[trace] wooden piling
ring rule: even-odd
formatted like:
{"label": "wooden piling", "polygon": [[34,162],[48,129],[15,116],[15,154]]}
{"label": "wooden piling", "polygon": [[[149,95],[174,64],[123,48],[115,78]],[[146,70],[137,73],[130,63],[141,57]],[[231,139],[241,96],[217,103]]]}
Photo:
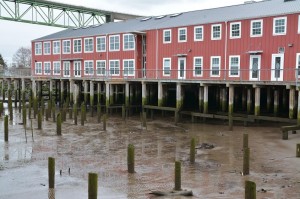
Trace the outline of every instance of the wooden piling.
{"label": "wooden piling", "polygon": [[42,129],[42,111],[41,109],[38,113],[38,128],[39,130]]}
{"label": "wooden piling", "polygon": [[135,165],[134,150],[134,146],[133,144],[129,144],[128,147],[127,159],[128,171],[129,173],[133,173],[135,172],[134,169]]}
{"label": "wooden piling", "polygon": [[26,113],[27,115],[26,110],[26,106],[23,106],[22,109],[22,121],[25,128],[26,126],[26,120],[27,122],[26,117]]}
{"label": "wooden piling", "polygon": [[288,131],[282,131],[282,140],[288,140]]}
{"label": "wooden piling", "polygon": [[17,102],[18,102],[17,98],[18,94],[18,90],[15,88],[14,87],[15,91],[14,96],[15,94],[14,101],[14,107],[17,108]]}
{"label": "wooden piling", "polygon": [[125,105],[122,105],[122,119],[125,120],[125,114],[126,108],[125,110]]}
{"label": "wooden piling", "polygon": [[196,147],[195,149],[196,142],[195,138],[193,138],[191,139],[190,150],[190,163],[193,164],[195,163],[195,161]]}
{"label": "wooden piling", "polygon": [[180,191],[181,189],[181,162],[179,161],[175,161],[175,186],[174,190],[176,191]]}
{"label": "wooden piling", "polygon": [[74,119],[74,124],[77,125],[77,104],[76,103],[74,104],[73,105]]}
{"label": "wooden piling", "polygon": [[248,134],[243,134],[243,148],[248,148]]}
{"label": "wooden piling", "polygon": [[296,145],[296,157],[300,157],[300,143]]}
{"label": "wooden piling", "polygon": [[72,121],[73,117],[73,113],[72,106],[68,107],[67,109],[69,113],[69,119],[71,119]]}
{"label": "wooden piling", "polygon": [[56,108],[54,99],[53,98],[52,105],[52,114],[53,122],[57,121],[56,120]]}
{"label": "wooden piling", "polygon": [[146,120],[147,120],[146,116],[146,112],[143,112],[142,115],[142,121],[143,127],[147,127]]}
{"label": "wooden piling", "polygon": [[88,176],[88,199],[97,199],[98,189],[98,174],[94,173],[89,173]]}
{"label": "wooden piling", "polygon": [[85,120],[85,113],[86,115],[85,110],[85,105],[86,104],[82,103],[81,108],[81,126],[84,126]]}
{"label": "wooden piling", "polygon": [[105,113],[103,116],[103,130],[106,131],[106,125],[107,115]]}
{"label": "wooden piling", "polygon": [[99,102],[97,105],[97,122],[100,123],[101,121],[101,106]]}
{"label": "wooden piling", "polygon": [[11,97],[12,93],[11,95],[11,90],[8,90],[8,105],[10,120],[11,122],[13,119],[13,114],[12,101]]}
{"label": "wooden piling", "polygon": [[32,99],[31,94],[29,98],[28,109],[28,118],[31,118],[31,114],[32,104]]}
{"label": "wooden piling", "polygon": [[62,121],[61,117],[61,113],[58,113],[57,116],[57,123],[56,121],[57,125],[57,135],[60,135],[58,136],[62,135],[61,132],[61,123],[62,123],[61,119]]}
{"label": "wooden piling", "polygon": [[3,102],[0,102],[0,118],[2,116],[3,110]]}
{"label": "wooden piling", "polygon": [[34,118],[35,120],[36,116],[38,109],[38,103],[37,98],[34,98],[33,101],[33,107],[34,111],[33,109],[34,114]]}
{"label": "wooden piling", "polygon": [[245,199],[256,199],[256,186],[255,182],[249,181],[245,181]]}
{"label": "wooden piling", "polygon": [[4,138],[5,142],[8,142],[8,130],[9,132],[8,127],[8,117],[9,116],[5,115],[4,120]]}
{"label": "wooden piling", "polygon": [[249,171],[250,157],[250,149],[248,148],[243,148],[243,175],[249,175]]}
{"label": "wooden piling", "polygon": [[55,159],[53,157],[49,157],[48,160],[48,175],[49,185],[49,189],[52,188],[52,190],[55,186]]}

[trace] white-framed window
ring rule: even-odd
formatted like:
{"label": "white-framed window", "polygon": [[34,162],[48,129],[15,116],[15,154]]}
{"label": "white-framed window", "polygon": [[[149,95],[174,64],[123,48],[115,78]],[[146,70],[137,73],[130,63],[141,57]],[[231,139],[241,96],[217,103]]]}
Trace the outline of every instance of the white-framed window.
{"label": "white-framed window", "polygon": [[61,63],[59,61],[55,61],[54,63],[53,61],[53,75],[60,75],[61,71]]}
{"label": "white-framed window", "polygon": [[287,26],[287,17],[277,17],[279,18],[274,18],[273,21],[273,35],[284,35],[286,34]]}
{"label": "white-framed window", "polygon": [[260,20],[252,20],[251,23],[250,36],[253,37],[261,37],[263,34],[263,21],[262,19]]}
{"label": "white-framed window", "polygon": [[170,76],[171,72],[171,58],[163,58],[163,76]]}
{"label": "white-framed window", "polygon": [[194,41],[203,41],[204,35],[203,26],[198,26],[194,27]]}
{"label": "white-framed window", "polygon": [[271,81],[281,81],[283,80],[284,64],[284,54],[282,53],[278,54],[272,54],[272,58],[271,75]]}
{"label": "white-framed window", "polygon": [[120,49],[120,35],[113,35],[109,36],[109,51],[119,51]]}
{"label": "white-framed window", "polygon": [[298,78],[300,77],[300,53],[297,53],[296,56],[296,67]]}
{"label": "white-framed window", "polygon": [[300,14],[298,17],[298,32],[300,35]]}
{"label": "white-framed window", "polygon": [[35,45],[35,55],[42,55],[42,42],[36,42]]}
{"label": "white-framed window", "polygon": [[71,52],[71,41],[69,40],[63,40],[63,54],[70,54]]}
{"label": "white-framed window", "polygon": [[222,24],[213,24],[215,25],[211,25],[211,40],[221,40],[222,34]]}
{"label": "white-framed window", "polygon": [[234,56],[229,56],[229,71],[230,69],[229,76],[232,77],[237,77],[241,74],[239,73],[240,69],[240,56],[238,55],[232,55]]}
{"label": "white-framed window", "polygon": [[120,61],[118,60],[109,60],[109,69],[110,75],[115,76],[121,75],[120,74]]}
{"label": "white-framed window", "polygon": [[195,76],[202,76],[203,72],[202,73],[203,67],[203,57],[194,57],[193,67],[194,75]]}
{"label": "white-framed window", "polygon": [[220,75],[220,70],[221,56],[211,56],[211,66],[210,64],[211,76],[214,77],[219,77]]}
{"label": "white-framed window", "polygon": [[187,40],[187,28],[178,28],[178,42],[186,42]]}
{"label": "white-framed window", "polygon": [[135,74],[135,63],[134,59],[124,59],[123,62],[123,68],[124,72],[123,75],[126,76],[134,76]]}
{"label": "white-framed window", "polygon": [[42,74],[42,62],[36,62],[35,65],[35,74],[40,75]]}
{"label": "white-framed window", "polygon": [[106,60],[97,60],[96,63],[96,74],[98,75],[102,75],[102,76],[106,74]]}
{"label": "white-framed window", "polygon": [[53,41],[53,54],[60,54],[60,41]]}
{"label": "white-framed window", "polygon": [[105,52],[106,50],[106,36],[101,36],[96,38],[97,47],[96,51],[99,52]]}
{"label": "white-framed window", "polygon": [[86,60],[88,61],[84,61],[84,75],[93,75],[94,74],[94,70],[93,61],[91,60]]}
{"label": "white-framed window", "polygon": [[135,48],[135,39],[133,34],[124,34],[123,37],[123,49],[124,51],[129,50],[134,50]]}
{"label": "white-framed window", "polygon": [[63,73],[64,77],[70,77],[70,61],[64,61],[63,64]]}
{"label": "white-framed window", "polygon": [[172,40],[171,29],[166,29],[168,30],[163,30],[163,43],[171,43]]}
{"label": "white-framed window", "polygon": [[81,61],[74,61],[74,76],[77,77],[81,77]]}
{"label": "white-framed window", "polygon": [[230,23],[230,38],[233,39],[237,38],[241,38],[241,22],[232,22],[234,23]]}
{"label": "white-framed window", "polygon": [[44,55],[50,55],[51,53],[51,43],[49,42],[44,42]]}
{"label": "white-framed window", "polygon": [[44,62],[44,74],[46,75],[50,75],[51,73],[51,62]]}
{"label": "white-framed window", "polygon": [[93,38],[84,38],[84,52],[86,53],[90,53],[94,51],[94,49]]}
{"label": "white-framed window", "polygon": [[82,51],[82,39],[74,39],[73,42],[73,53],[81,53]]}

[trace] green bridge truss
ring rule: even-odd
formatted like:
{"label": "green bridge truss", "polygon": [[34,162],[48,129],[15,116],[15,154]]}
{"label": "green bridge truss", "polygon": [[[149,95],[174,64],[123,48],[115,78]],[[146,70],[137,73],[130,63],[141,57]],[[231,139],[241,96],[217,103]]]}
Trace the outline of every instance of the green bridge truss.
{"label": "green bridge truss", "polygon": [[109,22],[116,20],[123,20],[140,17],[138,15],[134,15],[128,14],[95,9],[79,6],[77,6],[60,3],[42,0],[0,0],[0,19],[20,22],[43,25],[66,28],[73,27],[81,27]]}

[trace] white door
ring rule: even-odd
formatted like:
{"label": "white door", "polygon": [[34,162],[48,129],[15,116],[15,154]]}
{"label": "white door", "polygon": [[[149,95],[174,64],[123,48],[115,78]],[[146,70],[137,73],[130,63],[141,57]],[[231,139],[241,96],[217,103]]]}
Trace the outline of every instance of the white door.
{"label": "white door", "polygon": [[178,58],[178,79],[185,79],[186,77],[186,59],[185,57],[183,58]]}
{"label": "white door", "polygon": [[69,61],[65,61],[64,63],[63,61],[63,67],[64,73],[63,71],[64,77],[70,77],[70,62]]}
{"label": "white door", "polygon": [[249,79],[252,80],[258,81],[260,79],[260,75],[261,59],[261,55],[250,55],[250,72],[249,76],[250,75]]}
{"label": "white door", "polygon": [[74,64],[74,76],[77,77],[81,77],[81,62],[79,61],[75,61]]}
{"label": "white door", "polygon": [[271,81],[282,81],[283,79],[283,71],[284,65],[283,67],[284,59],[284,54],[274,54],[272,55],[272,59],[271,76]]}

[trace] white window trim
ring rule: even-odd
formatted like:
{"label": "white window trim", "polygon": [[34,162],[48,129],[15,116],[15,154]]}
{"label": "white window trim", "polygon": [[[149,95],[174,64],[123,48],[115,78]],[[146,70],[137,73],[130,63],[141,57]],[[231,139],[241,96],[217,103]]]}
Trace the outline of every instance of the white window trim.
{"label": "white window trim", "polygon": [[[229,72],[228,76],[231,77],[239,77],[240,75],[240,66],[241,60],[240,59],[240,55],[232,55],[230,56],[229,57]],[[231,58],[236,58],[237,56],[238,60],[238,75],[231,75],[231,66],[232,68],[231,62]]]}
{"label": "white window trim", "polygon": [[[194,29],[194,41],[203,41],[204,39],[204,27],[202,26],[195,26]],[[196,30],[197,28],[201,28],[202,30],[202,38],[201,39],[197,39],[196,36]]]}
{"label": "white window trim", "polygon": [[[300,53],[296,53],[296,74],[299,74],[299,72],[297,71],[300,70],[299,68],[298,70],[298,63],[299,63],[300,59]],[[300,75],[297,75],[298,79],[300,76]]]}
{"label": "white window trim", "polygon": [[[123,62],[123,76],[127,77],[128,76],[135,76],[135,71],[136,67],[135,64],[135,60],[133,59],[124,59]],[[133,74],[126,74],[124,73],[125,69],[124,65],[125,67],[125,61],[129,61],[127,62],[132,61],[133,61]]]}
{"label": "white window trim", "polygon": [[[35,55],[42,55],[43,49],[43,47],[42,42],[35,42]],[[36,51],[37,47],[36,49],[37,45],[40,45],[41,51],[41,53],[37,53],[37,49]]]}
{"label": "white window trim", "polygon": [[[186,27],[184,28],[178,28],[178,43],[187,42],[187,28]],[[185,30],[185,40],[180,40],[180,32],[181,30]]]}
{"label": "white window trim", "polygon": [[[120,64],[120,60],[118,59],[112,59],[114,60],[109,60],[109,75],[112,76],[120,76],[121,66]],[[116,60],[119,64],[119,73],[117,74],[111,74],[110,72],[111,66],[111,62],[116,62]]]}
{"label": "white window trim", "polygon": [[[69,61],[63,61],[63,77],[70,77],[71,73],[71,62]],[[69,65],[69,75],[65,75],[66,70],[65,67],[65,63],[68,63]]]}
{"label": "white window trim", "polygon": [[[167,30],[163,30],[163,43],[166,44],[172,43],[172,30],[170,29],[165,29]],[[165,32],[170,32],[170,41],[165,41]]]}
{"label": "white window trim", "polygon": [[[43,73],[43,67],[42,62],[36,62],[35,65],[35,74],[38,75],[42,75]],[[41,66],[41,70],[40,71],[42,72],[38,73],[37,72],[37,65],[38,64]]]}
{"label": "white window trim", "polygon": [[[211,25],[211,40],[221,40],[222,38],[222,24],[215,24]],[[218,27],[216,26],[220,26],[220,37],[216,38],[213,37],[213,27]]]}
{"label": "white window trim", "polygon": [[[62,47],[63,47],[62,51],[63,49],[62,54],[70,54],[71,52],[71,46],[72,48],[71,44],[71,40],[64,40],[61,42],[63,43]],[[66,52],[64,51],[65,49],[64,42],[68,42],[69,41],[70,43],[70,52]]]}
{"label": "white window trim", "polygon": [[298,17],[298,34],[300,34],[300,14]]}
{"label": "white window trim", "polygon": [[[263,20],[261,19],[257,20],[253,20],[249,23],[251,23],[250,28],[250,37],[262,37],[263,35]],[[257,35],[253,35],[252,32],[253,27],[253,23],[255,23],[256,22],[260,22],[261,24],[261,34]]]}
{"label": "white window trim", "polygon": [[[167,58],[163,58],[163,67],[162,68],[163,76],[167,77],[171,76],[172,63],[172,59],[169,57]],[[165,74],[164,66],[165,60],[169,60],[170,62],[170,68],[169,71],[170,69],[170,74]]]}
{"label": "white window trim", "polygon": [[[106,36],[98,36],[100,37],[96,37],[96,52],[106,52],[106,47],[107,49],[106,44]],[[98,39],[102,39],[100,38],[104,38],[105,42],[105,49],[103,50],[98,50]]]}
{"label": "white window trim", "polygon": [[[133,34],[123,34],[123,51],[130,51],[135,50],[135,35]],[[134,42],[133,48],[131,48],[125,49],[125,36],[128,35],[132,35],[133,37],[133,44]]]}
{"label": "white window trim", "polygon": [[[61,73],[61,62],[59,61],[55,61],[52,63],[53,69],[53,75],[60,75]],[[54,68],[55,64],[59,63],[57,64],[59,64],[60,68],[59,72],[60,71],[59,73],[55,73],[55,66]]]}
{"label": "white window trim", "polygon": [[[93,53],[94,51],[94,47],[95,49],[94,44],[94,38],[92,37],[86,37],[88,38],[84,38],[84,53]],[[85,46],[86,40],[89,40],[92,39],[92,43],[93,49],[92,51],[86,51],[86,46],[85,48],[86,44]]]}
{"label": "white window trim", "polygon": [[[193,73],[194,77],[202,77],[203,75],[203,57],[201,56],[197,56],[199,57],[194,57],[193,60]],[[201,59],[201,65],[202,63],[201,68],[201,75],[196,74],[195,65],[195,60],[197,59]]]}
{"label": "white window trim", "polygon": [[[284,54],[272,54],[271,67],[271,81],[283,81],[283,77],[284,73],[283,75],[284,67]],[[274,60],[275,62],[275,57],[281,57],[282,67],[281,65],[280,74],[280,78],[276,78],[274,77],[275,75],[275,67]]]}
{"label": "white window trim", "polygon": [[[120,40],[120,35],[110,35],[109,38],[109,51],[116,52],[116,51],[120,51],[121,46],[120,48],[121,41]],[[112,51],[110,44],[110,38],[112,37],[119,37],[119,48],[117,49],[113,49]]]}
{"label": "white window trim", "polygon": [[[210,61],[210,76],[213,77],[220,77],[221,71],[221,56],[211,56]],[[212,74],[212,62],[213,58],[218,58],[219,60],[219,75],[216,75]]]}
{"label": "white window trim", "polygon": [[[47,61],[48,62],[44,62],[44,71],[44,75],[51,75],[51,62]],[[49,73],[47,73],[45,72],[46,70],[46,65],[45,67],[46,64],[50,64]]]}
{"label": "white window trim", "polygon": [[[53,49],[52,47],[52,51],[54,55],[57,54],[61,54],[61,41],[59,40],[55,41],[52,42]],[[59,51],[60,52],[56,53],[54,51],[54,44],[55,42],[59,43],[59,48],[60,46]]]}
{"label": "white window trim", "polygon": [[[84,69],[84,75],[87,76],[93,76],[95,71],[94,68],[94,61],[92,60],[85,60],[84,63],[84,67],[83,65]],[[86,66],[85,68],[86,64],[85,63],[87,62],[92,62],[93,69],[93,73],[92,74],[88,73],[87,75],[86,71]]]}
{"label": "white window trim", "polygon": [[[273,34],[274,36],[281,35],[286,35],[287,29],[287,17],[276,17],[278,18],[273,18]],[[283,19],[285,20],[285,32],[281,33],[275,33],[275,22],[276,20],[280,20]]]}
{"label": "white window trim", "polygon": [[[105,76],[107,72],[107,67],[106,60],[96,60],[96,75],[99,76]],[[100,63],[101,62],[104,62],[105,64],[105,69],[104,74],[99,74],[97,73],[98,67],[97,68],[99,62]]]}
{"label": "white window trim", "polygon": [[[74,69],[73,71],[74,75],[74,77],[81,77],[82,71],[82,62],[80,61],[74,61],[73,65]],[[80,75],[76,75],[75,72],[76,72],[76,68],[75,67],[76,63],[80,63],[80,67],[79,71]]]}
{"label": "white window trim", "polygon": [[[82,47],[83,47],[82,43],[82,39],[73,39],[73,53],[76,54],[82,53]],[[81,41],[81,47],[80,51],[76,52],[75,51],[75,41]]]}
{"label": "white window trim", "polygon": [[[241,38],[242,31],[241,33],[242,30],[241,23],[242,22],[234,22],[230,23],[230,39],[237,39]],[[234,36],[232,35],[233,31],[232,33],[233,30],[232,29],[233,25],[237,25],[238,23],[239,27],[239,36]]]}
{"label": "white window trim", "polygon": [[[48,42],[44,42],[43,49],[44,53],[43,51],[44,55],[51,55],[51,42],[50,41]],[[50,47],[49,53],[46,53],[45,50],[45,44],[49,44],[49,49]]]}

